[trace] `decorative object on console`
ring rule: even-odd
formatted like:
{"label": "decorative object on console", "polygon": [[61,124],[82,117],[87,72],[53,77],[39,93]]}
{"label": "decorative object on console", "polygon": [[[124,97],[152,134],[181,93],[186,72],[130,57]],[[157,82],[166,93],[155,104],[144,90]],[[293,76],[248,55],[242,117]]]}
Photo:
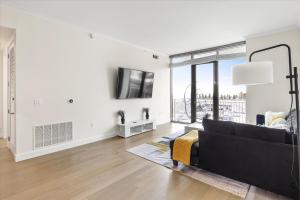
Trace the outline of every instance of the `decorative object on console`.
{"label": "decorative object on console", "polygon": [[121,116],[121,123],[124,124],[125,124],[125,111],[119,110],[121,111],[118,111],[119,116]]}
{"label": "decorative object on console", "polygon": [[145,115],[147,121],[149,118],[149,108],[143,108],[143,112],[145,112]]}

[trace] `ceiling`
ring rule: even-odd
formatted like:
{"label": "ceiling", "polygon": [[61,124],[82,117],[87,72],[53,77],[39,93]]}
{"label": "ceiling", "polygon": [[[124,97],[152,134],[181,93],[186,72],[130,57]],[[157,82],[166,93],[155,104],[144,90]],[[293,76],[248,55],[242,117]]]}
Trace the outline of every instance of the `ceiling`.
{"label": "ceiling", "polygon": [[161,53],[172,54],[215,46],[243,40],[248,36],[260,33],[267,32],[288,27],[300,26],[300,1],[294,0],[275,0],[271,1],[261,0],[222,0],[199,1],[169,0],[125,0],[121,1],[115,0],[108,1],[102,0],[12,0],[2,0],[3,4],[11,6],[38,15],[72,24],[83,28],[92,32],[104,35],[155,51]]}

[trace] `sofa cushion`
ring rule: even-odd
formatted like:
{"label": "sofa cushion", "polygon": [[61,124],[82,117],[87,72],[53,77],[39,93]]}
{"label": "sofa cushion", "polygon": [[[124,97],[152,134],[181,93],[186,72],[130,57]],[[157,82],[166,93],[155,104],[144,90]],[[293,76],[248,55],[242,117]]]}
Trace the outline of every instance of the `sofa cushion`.
{"label": "sofa cushion", "polygon": [[267,141],[270,142],[281,143],[285,143],[286,141],[286,131],[282,129],[276,129],[264,127],[262,127],[254,125],[237,123],[234,123],[235,134],[236,136],[249,138]]}
{"label": "sofa cushion", "polygon": [[204,118],[203,120],[203,124],[204,130],[206,133],[213,134],[221,134],[234,135],[234,127],[232,122],[228,121],[220,121],[208,119]]}

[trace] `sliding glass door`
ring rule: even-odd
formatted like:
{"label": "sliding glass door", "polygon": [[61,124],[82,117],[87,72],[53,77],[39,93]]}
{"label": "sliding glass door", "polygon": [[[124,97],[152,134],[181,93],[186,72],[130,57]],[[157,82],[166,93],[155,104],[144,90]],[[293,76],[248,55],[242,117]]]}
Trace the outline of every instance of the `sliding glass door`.
{"label": "sliding glass door", "polygon": [[196,69],[196,120],[194,121],[202,122],[203,116],[207,116],[212,119],[213,117],[214,103],[213,98],[214,100],[214,64],[213,62],[211,63],[203,64],[199,65],[195,65]]}
{"label": "sliding glass door", "polygon": [[232,67],[237,64],[246,63],[245,55],[246,49],[243,41],[241,43],[191,52],[171,56],[171,74],[172,80],[171,85],[172,107],[172,121],[176,122],[187,123],[202,122],[203,117],[207,116],[212,119],[229,121],[244,122],[246,121],[246,88],[243,86],[232,86]]}
{"label": "sliding glass door", "polygon": [[178,122],[186,123],[201,122],[204,116],[207,116],[211,119],[215,119],[227,121],[233,121],[242,123],[246,121],[246,86],[236,86],[232,85],[232,65],[245,63],[245,58],[237,58],[235,59],[215,61],[203,64],[180,67],[172,69],[172,88],[173,94],[172,109],[173,113],[172,120]]}
{"label": "sliding glass door", "polygon": [[186,66],[179,67],[172,69],[172,111],[172,117],[173,121],[185,123],[202,122],[203,117],[207,115],[210,119],[217,119],[219,114],[218,113],[218,62],[211,62],[205,64]]}
{"label": "sliding glass door", "polygon": [[238,86],[232,85],[232,66],[237,64],[241,64],[246,62],[245,58],[234,58],[236,59],[225,60],[221,60],[217,63],[219,63],[219,115],[220,120],[240,122],[242,123],[246,121],[246,86]]}
{"label": "sliding glass door", "polygon": [[178,122],[187,123],[191,123],[191,67],[192,66],[188,65],[187,66],[183,66],[172,69],[172,98],[173,96],[172,103],[172,120]]}

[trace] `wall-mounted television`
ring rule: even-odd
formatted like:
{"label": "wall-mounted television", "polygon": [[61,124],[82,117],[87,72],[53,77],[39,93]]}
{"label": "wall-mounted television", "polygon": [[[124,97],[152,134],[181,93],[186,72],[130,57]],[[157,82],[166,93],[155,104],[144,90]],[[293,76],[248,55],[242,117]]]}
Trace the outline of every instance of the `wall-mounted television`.
{"label": "wall-mounted television", "polygon": [[142,98],[152,98],[153,85],[154,79],[154,73],[131,69],[125,68],[118,68],[117,88],[116,97],[118,99]]}

